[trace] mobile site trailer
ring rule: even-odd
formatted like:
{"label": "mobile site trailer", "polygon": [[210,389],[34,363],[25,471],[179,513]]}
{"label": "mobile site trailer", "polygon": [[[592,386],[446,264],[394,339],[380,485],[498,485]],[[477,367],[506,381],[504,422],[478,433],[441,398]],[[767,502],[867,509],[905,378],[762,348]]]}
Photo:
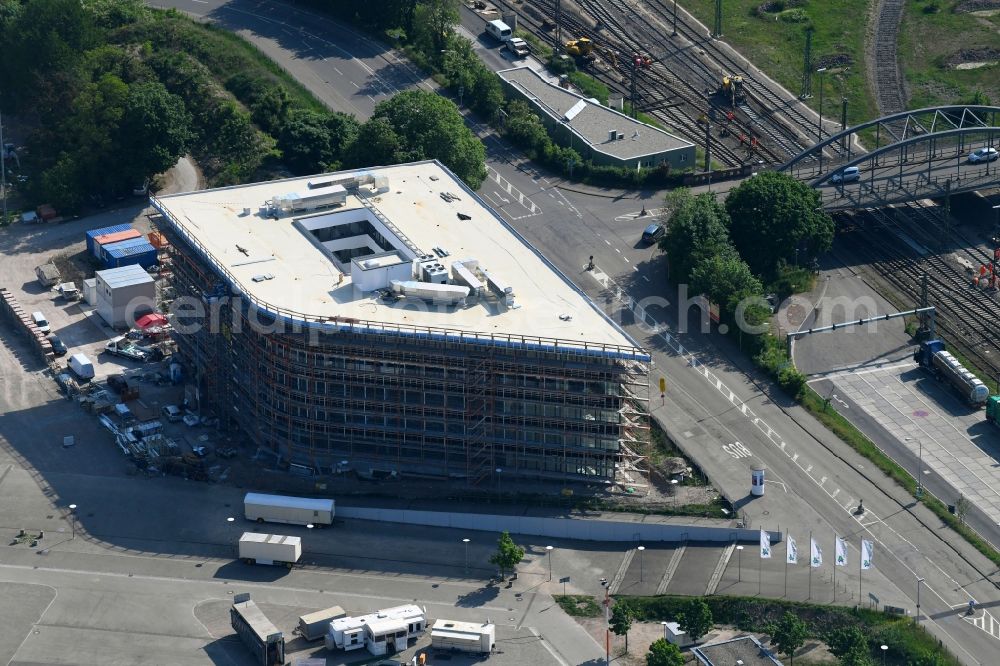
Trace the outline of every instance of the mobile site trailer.
{"label": "mobile site trailer", "polygon": [[377,611],[368,615],[338,618],[332,621],[325,638],[325,645],[328,650],[340,649],[348,651],[367,647],[372,654],[379,655],[386,653],[388,640],[399,649],[405,649],[410,639],[419,637],[426,629],[425,611],[413,603]]}
{"label": "mobile site trailer", "polygon": [[326,609],[300,616],[297,630],[300,635],[308,641],[313,641],[324,637],[329,629],[330,624],[333,620],[345,617],[347,613],[339,606],[334,606]]}
{"label": "mobile site trailer", "polygon": [[431,630],[431,646],[436,649],[483,654],[488,654],[492,652],[496,641],[494,623],[474,623],[440,619],[435,622]]}
{"label": "mobile site trailer", "polygon": [[249,564],[263,564],[285,566],[289,568],[300,559],[302,551],[300,537],[244,532],[239,541],[239,558]]}
{"label": "mobile site trailer", "polygon": [[260,523],[271,522],[300,525],[332,525],[333,521],[335,504],[333,499],[316,499],[254,493],[247,493],[244,500],[246,518]]}
{"label": "mobile site trailer", "polygon": [[250,598],[250,594],[239,594],[234,597],[234,602],[230,610],[231,625],[243,642],[254,656],[256,664],[263,666],[271,666],[275,664],[283,664],[285,660],[285,646],[283,634],[268,619]]}

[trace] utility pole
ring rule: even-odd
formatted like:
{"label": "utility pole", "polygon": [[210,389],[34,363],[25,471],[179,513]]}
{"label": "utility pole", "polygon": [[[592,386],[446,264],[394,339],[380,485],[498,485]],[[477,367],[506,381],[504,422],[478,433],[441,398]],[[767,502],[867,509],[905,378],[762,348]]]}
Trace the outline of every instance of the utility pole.
{"label": "utility pole", "polygon": [[555,0],[555,16],[554,18],[556,26],[556,43],[557,51],[562,48],[561,29],[561,0]]}
{"label": "utility pole", "polygon": [[677,0],[674,0],[673,5],[673,25],[672,36],[677,36],[678,32],[677,31]]}
{"label": "utility pole", "polygon": [[2,197],[2,220],[0,220],[0,228],[8,221],[7,195],[6,174],[6,151],[3,136],[2,111],[0,111],[0,197]]}
{"label": "utility pole", "polygon": [[811,89],[811,76],[812,72],[811,51],[811,46],[813,29],[810,27],[805,30],[804,58],[802,87],[800,95],[800,99],[807,99],[812,96]]}
{"label": "utility pole", "polygon": [[[715,5],[715,14],[713,31],[711,36],[715,38],[721,37],[723,33],[722,12],[722,0],[716,0]],[[676,8],[675,10],[675,18],[676,16]]]}
{"label": "utility pole", "polygon": [[[823,67],[816,70],[817,74],[819,74],[819,98],[818,113],[819,117],[817,129],[818,131],[818,143],[822,144],[823,138],[823,130],[822,126],[823,120],[824,81],[824,74],[827,68]],[[823,148],[819,147],[819,168],[822,172],[823,152]]]}
{"label": "utility pole", "polygon": [[[848,100],[846,97],[842,97],[841,101],[842,105],[841,114],[841,130],[842,132],[846,131],[847,127],[848,104]],[[849,138],[846,134],[842,140],[842,146],[845,151],[848,149]]]}
{"label": "utility pole", "polygon": [[637,116],[637,109],[636,88],[637,72],[639,65],[638,60],[639,56],[637,54],[633,56],[632,63],[631,78],[630,101],[631,111],[630,115],[635,119]]}
{"label": "utility pole", "polygon": [[705,147],[704,170],[707,174],[711,172],[711,125],[706,115],[705,134]]}

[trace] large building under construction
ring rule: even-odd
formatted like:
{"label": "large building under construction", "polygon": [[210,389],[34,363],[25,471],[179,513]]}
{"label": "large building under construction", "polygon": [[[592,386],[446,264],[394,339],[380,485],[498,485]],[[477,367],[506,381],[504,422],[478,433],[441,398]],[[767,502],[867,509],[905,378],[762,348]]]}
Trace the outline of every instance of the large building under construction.
{"label": "large building under construction", "polygon": [[648,354],[446,168],[433,160],[364,171],[335,173],[153,198],[161,230],[171,241],[177,310],[206,316],[177,317],[177,344],[203,411],[214,411],[224,428],[241,428],[259,449],[287,463],[324,471],[342,464],[364,471],[462,478],[475,485],[503,476],[643,483],[646,478]]}

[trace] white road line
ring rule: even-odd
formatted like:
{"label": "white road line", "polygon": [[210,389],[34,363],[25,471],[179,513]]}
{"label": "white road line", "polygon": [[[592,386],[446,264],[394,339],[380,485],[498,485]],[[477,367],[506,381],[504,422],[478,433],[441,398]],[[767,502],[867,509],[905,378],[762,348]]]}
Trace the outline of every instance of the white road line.
{"label": "white road line", "polygon": [[360,89],[360,86],[356,83],[354,81],[350,81],[352,85],[354,85],[355,88]]}
{"label": "white road line", "polygon": [[344,75],[342,71],[338,69],[335,65],[334,69],[337,73],[338,75],[342,76]]}

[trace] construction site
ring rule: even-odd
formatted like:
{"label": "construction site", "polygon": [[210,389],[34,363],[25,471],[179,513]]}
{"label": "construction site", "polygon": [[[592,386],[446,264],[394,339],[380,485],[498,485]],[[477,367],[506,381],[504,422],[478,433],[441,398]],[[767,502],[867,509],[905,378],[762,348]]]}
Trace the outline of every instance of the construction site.
{"label": "construction site", "polygon": [[153,198],[161,232],[170,239],[176,295],[205,316],[179,317],[174,333],[187,376],[197,387],[198,411],[217,415],[223,428],[242,430],[259,454],[305,474],[322,474],[348,468],[376,476],[405,475],[455,479],[472,485],[499,484],[501,477],[618,483],[641,489],[648,481],[648,353],[439,162],[429,161],[362,172],[344,172]]}

